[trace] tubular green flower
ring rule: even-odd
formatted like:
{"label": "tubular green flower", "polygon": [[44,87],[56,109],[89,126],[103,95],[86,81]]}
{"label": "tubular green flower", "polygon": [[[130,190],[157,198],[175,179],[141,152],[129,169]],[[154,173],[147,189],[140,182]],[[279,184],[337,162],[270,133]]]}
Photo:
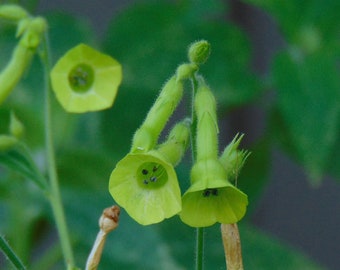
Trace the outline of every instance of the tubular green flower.
{"label": "tubular green flower", "polygon": [[141,126],[134,135],[131,150],[133,152],[146,152],[154,148],[157,142],[159,135],[177,106],[183,95],[183,80],[187,79],[197,70],[197,66],[194,64],[182,64],[177,69],[176,74],[169,79],[162,88],[160,94],[151,108]]}
{"label": "tubular green flower", "polygon": [[117,94],[118,87],[122,80],[122,69],[120,64],[116,60],[109,56],[101,53],[84,44],[80,44],[67,52],[55,65],[50,74],[52,86],[58,100],[65,110],[69,112],[78,113],[101,110],[111,107]]}
{"label": "tubular green flower", "polygon": [[21,34],[21,38],[19,42],[16,46],[12,54],[10,61],[0,75],[0,106],[11,92],[17,84],[26,70],[27,66],[29,65],[37,47],[40,43],[41,37],[44,32],[46,28],[46,22],[41,18],[35,18],[31,19],[23,19],[27,22],[25,29],[23,29]]}
{"label": "tubular green flower", "polygon": [[199,79],[199,86],[195,98],[195,111],[197,119],[196,150],[197,157],[194,165],[191,171],[191,186],[182,197],[182,210],[180,214],[181,220],[188,225],[194,227],[205,227],[210,226],[217,222],[227,224],[236,222],[244,216],[248,202],[247,195],[240,191],[229,182],[227,178],[227,172],[219,161],[217,155],[217,136],[218,130],[216,112],[216,103],[213,95],[202,79]]}
{"label": "tubular green flower", "polygon": [[[189,126],[188,122],[184,121],[176,125],[170,133],[168,140],[159,146],[159,149],[149,151],[145,153],[130,153],[117,163],[116,167],[111,174],[109,184],[109,189],[110,193],[116,202],[126,210],[129,215],[139,223],[143,225],[147,225],[157,223],[178,213],[181,209],[181,194],[176,174],[173,165],[179,161],[183,155],[187,145],[189,134]],[[176,145],[175,150],[171,147]]]}

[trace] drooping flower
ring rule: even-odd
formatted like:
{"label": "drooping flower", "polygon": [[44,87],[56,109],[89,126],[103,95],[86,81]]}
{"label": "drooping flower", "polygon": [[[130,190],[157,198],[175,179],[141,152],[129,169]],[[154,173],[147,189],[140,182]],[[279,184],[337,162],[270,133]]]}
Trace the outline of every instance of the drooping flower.
{"label": "drooping flower", "polygon": [[83,43],[69,50],[63,57],[61,57],[51,71],[51,79],[52,87],[58,100],[65,110],[69,112],[78,113],[101,110],[111,107],[117,94],[118,87],[122,80],[122,67],[116,60],[109,56],[99,52]]}
{"label": "drooping flower", "polygon": [[112,196],[118,204],[126,210],[129,215],[139,223],[143,225],[147,225],[157,223],[178,213],[181,209],[181,194],[176,174],[174,167],[182,157],[187,146],[189,135],[189,124],[186,120],[177,124],[172,130],[166,142],[162,144],[156,149],[141,153],[131,152],[118,162],[110,177],[109,190]]}
{"label": "drooping flower", "polygon": [[10,94],[20,80],[30,63],[35,52],[41,41],[47,26],[46,21],[40,17],[35,18],[27,18],[21,19],[18,24],[17,30],[17,36],[21,38],[18,43],[14,49],[10,60],[0,74],[0,106]]}
{"label": "drooping flower", "polygon": [[195,98],[195,112],[197,120],[196,149],[196,160],[191,172],[191,186],[184,194],[182,200],[182,210],[180,213],[181,220],[188,225],[194,227],[205,227],[213,225],[217,222],[222,223],[235,223],[244,216],[248,202],[247,196],[228,181],[228,175],[226,170],[218,159],[217,154],[217,138],[218,128],[216,116],[216,103],[213,95],[202,79],[199,79],[199,86]]}

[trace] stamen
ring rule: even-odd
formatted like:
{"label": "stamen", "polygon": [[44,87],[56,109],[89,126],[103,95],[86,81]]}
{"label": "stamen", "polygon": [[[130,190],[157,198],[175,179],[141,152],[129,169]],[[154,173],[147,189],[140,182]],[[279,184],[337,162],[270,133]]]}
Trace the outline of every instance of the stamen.
{"label": "stamen", "polygon": [[207,197],[210,196],[210,191],[211,190],[207,189],[203,191],[203,197]]}
{"label": "stamen", "polygon": [[142,173],[143,175],[147,175],[148,174],[148,170],[144,169],[143,168]]}
{"label": "stamen", "polygon": [[153,168],[153,172],[156,172],[158,169],[158,167],[154,166]]}
{"label": "stamen", "polygon": [[212,194],[212,195],[217,196],[218,194],[218,189],[213,189],[211,190]]}
{"label": "stamen", "polygon": [[157,181],[157,177],[153,176],[151,177],[150,178],[151,183],[152,182],[156,182]]}
{"label": "stamen", "polygon": [[149,183],[146,179],[144,180],[143,181],[144,184],[148,184]]}

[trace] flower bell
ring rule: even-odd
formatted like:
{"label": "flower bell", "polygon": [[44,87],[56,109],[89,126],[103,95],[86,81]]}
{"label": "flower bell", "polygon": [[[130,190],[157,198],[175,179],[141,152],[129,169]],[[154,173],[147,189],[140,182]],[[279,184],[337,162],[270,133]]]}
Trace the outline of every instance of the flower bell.
{"label": "flower bell", "polygon": [[69,50],[63,57],[62,56],[53,68],[50,75],[52,86],[58,100],[65,110],[69,112],[78,113],[101,110],[111,107],[117,94],[118,87],[122,80],[122,68],[119,62],[109,56],[99,52],[84,44],[81,44]]}
{"label": "flower bell", "polygon": [[199,84],[195,98],[195,110],[197,121],[196,150],[196,160],[191,172],[191,186],[182,197],[182,210],[180,214],[181,220],[188,225],[194,227],[205,227],[210,226],[217,222],[222,223],[234,223],[241,219],[244,215],[246,210],[246,206],[248,202],[247,195],[240,191],[229,182],[227,178],[227,172],[217,157],[217,138],[218,128],[216,116],[216,104],[214,96],[201,78],[199,78]]}
{"label": "flower bell", "polygon": [[157,223],[178,213],[181,209],[181,194],[174,166],[179,162],[183,155],[188,143],[190,128],[190,122],[185,120],[175,125],[169,135],[167,141],[152,150],[145,152],[131,152],[118,162],[110,177],[109,188],[110,193],[117,203],[125,209],[129,215],[139,223],[143,225],[147,225]]}

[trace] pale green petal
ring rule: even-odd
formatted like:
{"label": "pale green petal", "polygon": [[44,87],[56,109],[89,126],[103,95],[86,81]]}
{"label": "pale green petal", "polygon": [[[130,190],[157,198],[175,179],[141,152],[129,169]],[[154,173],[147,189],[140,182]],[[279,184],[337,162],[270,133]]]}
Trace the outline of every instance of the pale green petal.
{"label": "pale green petal", "polygon": [[[120,64],[116,60],[109,56],[101,53],[84,44],[80,44],[67,52],[56,64],[52,70],[51,75],[51,84],[58,100],[65,110],[69,112],[80,113],[101,110],[111,107],[117,94],[118,88],[122,80],[122,69]],[[72,73],[76,70],[79,70],[79,66],[83,67],[80,72]]]}
{"label": "pale green petal", "polygon": [[[129,215],[139,223],[143,225],[147,225],[160,222],[166,218],[171,217],[181,211],[181,195],[176,174],[172,166],[155,151],[143,154],[129,154],[121,160],[111,174],[109,185],[109,190],[112,196],[118,204],[126,210]],[[146,184],[142,182],[144,177],[141,173],[148,164],[154,164],[161,167],[156,168],[163,173],[158,174],[158,178],[159,183],[149,181],[150,177],[144,176],[149,182]]]}

